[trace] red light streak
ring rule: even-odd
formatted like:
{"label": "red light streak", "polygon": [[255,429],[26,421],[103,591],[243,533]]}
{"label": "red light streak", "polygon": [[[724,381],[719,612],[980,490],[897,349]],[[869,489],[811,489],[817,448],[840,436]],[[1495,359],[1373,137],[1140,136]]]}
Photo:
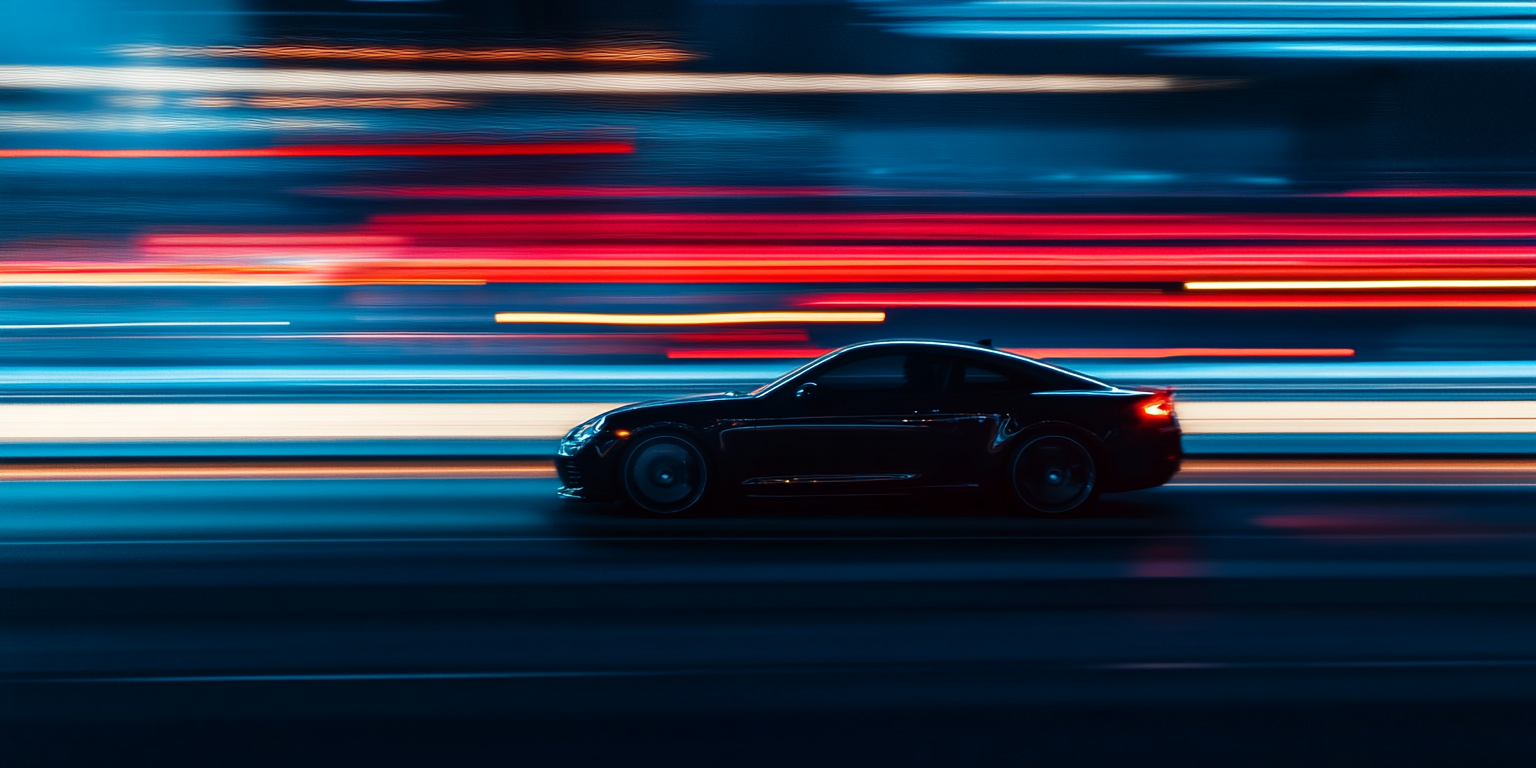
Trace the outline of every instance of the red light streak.
{"label": "red light streak", "polygon": [[1059,307],[1234,309],[1397,308],[1505,308],[1536,309],[1536,294],[1452,294],[1436,293],[1344,295],[1331,293],[1327,295],[1235,295],[1084,292],[1080,293],[990,294],[977,293],[879,294],[812,297],[796,302],[800,307],[938,307],[954,308]]}
{"label": "red light streak", "polygon": [[[368,229],[419,236],[500,237],[545,240],[768,240],[1018,240],[1041,239],[1090,240],[1139,239],[1275,239],[1288,240],[1536,238],[1536,217],[1297,216],[1289,215],[1134,215],[842,214],[451,214],[447,215],[390,215],[373,217]],[[541,189],[579,191],[596,187],[484,187],[493,190]],[[428,188],[467,192],[471,188]],[[636,191],[668,188],[635,186]],[[814,187],[785,189],[834,190]]]}
{"label": "red light streak", "polygon": [[1319,196],[1370,198],[1450,197],[1517,197],[1536,196],[1536,189],[1490,188],[1385,188],[1353,190]]}
{"label": "red light streak", "polygon": [[608,141],[604,142],[561,142],[482,144],[340,144],[284,145],[260,148],[203,149],[0,149],[0,158],[244,158],[269,157],[372,157],[395,156],[491,156],[601,154],[625,154],[634,152],[633,143]]}
{"label": "red light streak", "polygon": [[707,348],[703,349],[667,349],[666,356],[670,359],[812,359],[827,353],[831,349],[813,348]]}

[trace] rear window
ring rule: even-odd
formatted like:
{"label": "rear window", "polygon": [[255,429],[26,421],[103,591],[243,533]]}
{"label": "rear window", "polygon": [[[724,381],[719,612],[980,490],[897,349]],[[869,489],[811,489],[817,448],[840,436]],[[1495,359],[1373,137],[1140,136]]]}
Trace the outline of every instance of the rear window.
{"label": "rear window", "polygon": [[965,391],[974,392],[1084,390],[1107,389],[1105,385],[1039,364],[1024,360],[980,360],[966,359],[961,374],[954,379],[954,384]]}

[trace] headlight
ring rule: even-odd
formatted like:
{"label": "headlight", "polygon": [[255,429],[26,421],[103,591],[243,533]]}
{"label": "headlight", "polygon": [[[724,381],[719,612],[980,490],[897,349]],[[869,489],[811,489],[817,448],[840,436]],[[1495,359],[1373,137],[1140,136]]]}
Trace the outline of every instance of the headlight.
{"label": "headlight", "polygon": [[561,443],[562,450],[569,451],[577,450],[595,438],[603,429],[605,417],[600,416],[581,424],[570,431],[563,439]]}

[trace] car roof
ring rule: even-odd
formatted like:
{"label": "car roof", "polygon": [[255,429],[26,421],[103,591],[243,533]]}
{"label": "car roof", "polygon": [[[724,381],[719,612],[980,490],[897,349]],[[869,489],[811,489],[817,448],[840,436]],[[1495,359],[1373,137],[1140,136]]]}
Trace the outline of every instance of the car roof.
{"label": "car roof", "polygon": [[[858,351],[876,349],[929,349],[936,352],[965,353],[995,358],[1001,362],[1034,366],[1069,376],[1107,389],[1117,389],[1111,385],[1080,373],[1008,351],[973,343],[928,339],[885,339],[857,343],[835,350],[813,362]],[[808,364],[794,373],[811,366]]]}

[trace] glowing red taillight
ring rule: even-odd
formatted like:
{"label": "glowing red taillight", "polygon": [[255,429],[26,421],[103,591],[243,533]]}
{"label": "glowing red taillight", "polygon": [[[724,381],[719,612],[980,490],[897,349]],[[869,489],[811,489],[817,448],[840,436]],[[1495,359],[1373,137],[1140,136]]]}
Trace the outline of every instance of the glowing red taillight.
{"label": "glowing red taillight", "polygon": [[1157,398],[1146,403],[1141,406],[1142,412],[1147,416],[1160,418],[1169,417],[1174,415],[1174,407],[1171,399],[1163,398]]}

